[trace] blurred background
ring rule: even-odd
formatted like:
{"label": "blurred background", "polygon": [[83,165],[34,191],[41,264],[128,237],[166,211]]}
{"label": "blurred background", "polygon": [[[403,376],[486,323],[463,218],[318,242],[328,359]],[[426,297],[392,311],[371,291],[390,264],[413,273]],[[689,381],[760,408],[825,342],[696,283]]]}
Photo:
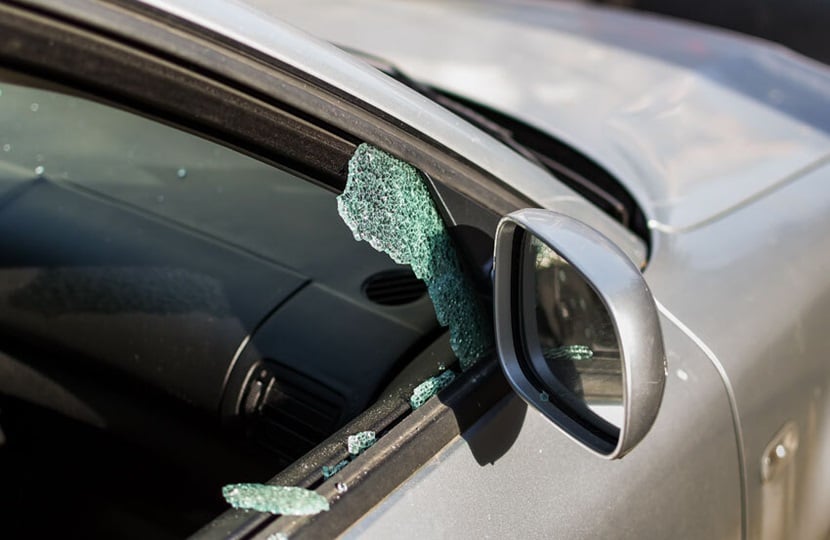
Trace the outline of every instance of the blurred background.
{"label": "blurred background", "polygon": [[803,54],[830,65],[830,36],[827,31],[830,26],[830,1],[824,0],[731,0],[727,2],[720,0],[594,0],[589,3],[629,8],[700,22],[764,38],[784,45]]}

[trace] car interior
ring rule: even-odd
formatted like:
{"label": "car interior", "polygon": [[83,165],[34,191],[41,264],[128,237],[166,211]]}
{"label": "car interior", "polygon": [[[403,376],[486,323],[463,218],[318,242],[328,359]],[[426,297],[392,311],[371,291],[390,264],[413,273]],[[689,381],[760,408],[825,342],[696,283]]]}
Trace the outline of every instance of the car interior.
{"label": "car interior", "polygon": [[0,476],[5,479],[1,500],[6,529],[36,536],[82,530],[85,537],[181,537],[194,532],[226,508],[220,489],[226,483],[268,480],[368,407],[416,355],[441,335],[424,284],[408,269],[354,238],[338,216],[334,191],[311,180],[178,129],[5,71],[0,74],[0,232],[4,240],[0,256]]}

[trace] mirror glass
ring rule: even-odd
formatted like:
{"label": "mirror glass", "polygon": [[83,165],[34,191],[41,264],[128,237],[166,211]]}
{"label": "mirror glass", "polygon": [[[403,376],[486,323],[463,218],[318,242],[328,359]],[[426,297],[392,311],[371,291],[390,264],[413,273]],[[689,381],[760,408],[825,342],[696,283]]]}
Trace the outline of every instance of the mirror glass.
{"label": "mirror glass", "polygon": [[573,412],[594,423],[597,415],[618,429],[623,425],[624,386],[623,369],[618,338],[608,310],[593,288],[577,270],[555,251],[530,233],[526,233],[524,242],[523,273],[525,277],[524,301],[534,308],[523,310],[529,319],[524,324],[529,355],[539,378],[548,390],[546,397],[562,408]]}

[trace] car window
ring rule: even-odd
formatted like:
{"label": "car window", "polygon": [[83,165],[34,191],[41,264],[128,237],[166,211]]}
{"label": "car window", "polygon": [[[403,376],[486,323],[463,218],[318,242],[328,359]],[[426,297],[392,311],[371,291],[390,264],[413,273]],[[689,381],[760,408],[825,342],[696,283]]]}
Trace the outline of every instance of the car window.
{"label": "car window", "polygon": [[0,323],[15,334],[65,348],[92,362],[105,363],[199,406],[216,409],[241,341],[261,324],[271,327],[272,338],[259,355],[323,389],[336,405],[332,421],[338,425],[364,408],[393,373],[405,351],[436,327],[432,306],[423,288],[406,269],[364,243],[356,242],[337,214],[335,193],[309,179],[160,122],[7,73],[0,73],[0,231],[6,243],[0,258]]}
{"label": "car window", "polygon": [[350,236],[337,215],[333,193],[290,173],[190,134],[96,102],[55,92],[6,83],[2,88],[0,146],[3,166],[10,170],[1,187],[5,192],[37,178],[79,189],[91,195],[110,199],[135,210],[194,230],[325,283],[361,301],[359,290],[352,282],[365,277],[366,272],[390,267],[388,259],[347,240]]}
{"label": "car window", "polygon": [[[11,31],[0,74],[0,382],[0,476],[10,479],[0,499],[10,518],[2,529],[13,536],[79,535],[85,537],[184,537],[227,509],[222,486],[248,481],[313,486],[348,455],[347,436],[373,430],[378,439],[410,414],[415,390],[434,384],[433,376],[453,365],[452,339],[438,324],[426,289],[410,270],[355,238],[337,214],[337,190],[347,186],[347,169],[362,138],[388,147],[374,130],[341,125],[315,110],[279,105],[290,92],[280,81],[253,95],[243,70],[210,81],[213,66],[197,71],[193,62],[175,64],[176,52],[163,59],[115,36],[50,20],[42,11],[36,23]],[[251,66],[248,52],[205,40],[193,42],[236,68]],[[451,435],[453,422],[440,422],[440,437],[424,436],[427,452],[435,451]],[[187,30],[158,27],[174,48]],[[355,112],[336,92],[330,105],[348,116]],[[393,139],[411,145],[415,138],[396,124]],[[48,486],[51,520],[42,520],[44,486]],[[267,81],[277,81],[275,66],[258,65]],[[294,76],[287,82],[317,91],[315,83]],[[489,397],[469,400],[481,412],[490,406]],[[49,80],[19,75],[16,65]],[[397,472],[408,475],[418,463],[416,459]],[[437,166],[418,152],[411,159]]]}

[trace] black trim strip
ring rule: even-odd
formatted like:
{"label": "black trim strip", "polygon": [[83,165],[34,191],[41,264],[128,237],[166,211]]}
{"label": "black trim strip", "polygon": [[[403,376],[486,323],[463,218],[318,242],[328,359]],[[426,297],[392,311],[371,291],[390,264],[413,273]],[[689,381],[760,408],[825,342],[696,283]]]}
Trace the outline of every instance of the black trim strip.
{"label": "black trim strip", "polygon": [[[296,517],[281,516],[230,509],[194,535],[198,540],[210,540],[222,538],[241,539],[264,533],[282,532],[292,538],[299,534],[313,538],[337,536],[351,526],[456,437],[463,433],[511,391],[497,362],[490,357],[481,361],[459,377],[455,383],[416,411],[412,411],[408,403],[409,393],[419,380],[403,386],[397,393],[385,396],[359,416],[269,481],[272,485],[293,485],[316,490],[331,502],[331,511],[314,516]],[[346,441],[348,435],[368,430],[378,433],[378,442],[330,479],[322,479],[322,467],[335,465],[348,457]],[[336,488],[337,483],[347,484],[348,492],[344,497]]]}
{"label": "black trim strip", "polygon": [[88,98],[115,104],[158,121],[178,127],[267,161],[274,166],[286,167],[338,192],[345,186],[345,170],[357,142],[332,135],[328,128],[321,128],[278,107],[252,98],[242,92],[189,72],[175,65],[146,56],[120,44],[3,4],[0,8],[0,65],[80,91]]}
{"label": "black trim strip", "polygon": [[[404,482],[439,451],[468,429],[484,414],[509,393],[510,389],[497,362],[493,358],[482,361],[463,374],[460,380],[420,408],[404,418],[368,450],[336,475],[323,483],[317,490],[331,502],[331,510],[313,516],[276,518],[260,531],[264,534],[282,532],[291,538],[329,538],[341,534]],[[341,495],[336,487],[339,482],[348,486],[348,491]]]}

